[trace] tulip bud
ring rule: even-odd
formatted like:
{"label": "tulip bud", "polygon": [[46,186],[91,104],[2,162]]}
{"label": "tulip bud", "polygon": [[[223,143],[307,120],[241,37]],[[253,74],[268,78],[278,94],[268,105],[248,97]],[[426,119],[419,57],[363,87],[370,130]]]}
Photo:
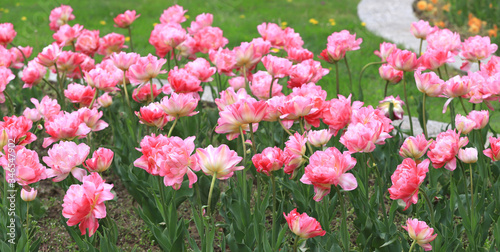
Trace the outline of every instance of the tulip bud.
{"label": "tulip bud", "polygon": [[24,201],[29,202],[35,200],[35,199],[37,195],[37,190],[36,190],[33,188],[32,187],[30,191],[28,191],[23,188],[21,191],[21,199]]}
{"label": "tulip bud", "polygon": [[458,153],[458,157],[462,162],[470,164],[473,163],[477,162],[478,158],[478,152],[476,148],[466,148],[464,149],[460,149]]}

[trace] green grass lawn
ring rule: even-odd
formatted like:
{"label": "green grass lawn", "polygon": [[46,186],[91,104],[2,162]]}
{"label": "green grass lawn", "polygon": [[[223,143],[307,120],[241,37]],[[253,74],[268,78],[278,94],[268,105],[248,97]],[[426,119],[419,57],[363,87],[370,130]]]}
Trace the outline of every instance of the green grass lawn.
{"label": "green grass lawn", "polygon": [[[113,18],[128,9],[137,11],[142,16],[133,23],[133,38],[135,50],[141,54],[154,53],[154,47],[147,42],[155,23],[159,23],[159,18],[164,10],[176,3],[188,10],[189,19],[182,25],[187,28],[199,13],[212,13],[214,17],[213,25],[221,28],[224,32],[224,36],[229,39],[228,48],[238,46],[241,42],[248,41],[260,36],[256,27],[263,22],[286,23],[287,26],[294,28],[296,32],[300,33],[305,43],[303,46],[317,55],[326,47],[327,37],[333,33],[346,29],[364,39],[360,50],[347,53],[356,93],[360,69],[367,63],[380,60],[373,53],[384,40],[370,33],[362,24],[358,18],[356,8],[359,1],[324,0],[258,0],[254,1],[236,0],[225,0],[203,1],[198,0],[176,1],[155,1],[137,0],[103,1],[92,0],[86,1],[50,0],[46,1],[34,0],[14,0],[2,5],[0,11],[0,22],[12,22],[18,34],[14,42],[22,46],[29,45],[34,46],[34,56],[44,47],[53,41],[48,19],[51,10],[61,4],[71,5],[76,18],[70,24],[79,23],[87,29],[99,29],[101,37],[110,32],[126,34],[126,30],[115,28]],[[377,65],[366,70],[362,80],[365,103],[376,106],[383,97],[384,81],[379,77]],[[449,113],[442,114],[441,110],[446,98],[430,98],[427,104],[430,120],[449,121]],[[322,61],[323,67],[330,68],[331,72],[318,83],[329,93],[329,98],[333,98],[335,93],[335,79],[333,66]],[[417,115],[416,108],[421,95],[415,87],[411,75],[408,92],[413,117]],[[341,94],[349,94],[347,68],[340,61],[340,72]],[[402,84],[389,87],[389,94],[403,96]],[[492,120],[500,125],[500,118],[493,116]],[[308,21],[313,18],[318,21],[316,25]],[[460,105],[456,103],[457,113],[461,113]],[[330,24],[330,19],[334,19],[335,25]]]}

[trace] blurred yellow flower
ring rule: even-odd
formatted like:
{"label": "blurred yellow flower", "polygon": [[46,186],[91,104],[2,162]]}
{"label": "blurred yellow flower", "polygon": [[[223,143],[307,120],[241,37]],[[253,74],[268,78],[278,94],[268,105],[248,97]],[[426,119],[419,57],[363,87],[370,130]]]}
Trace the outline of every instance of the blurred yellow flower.
{"label": "blurred yellow flower", "polygon": [[239,16],[239,18],[244,19],[245,18],[245,14],[244,16],[243,14]]}
{"label": "blurred yellow flower", "polygon": [[99,22],[101,25],[106,25],[106,21],[102,20]]}
{"label": "blurred yellow flower", "polygon": [[22,17],[21,18],[22,21],[26,21],[28,19],[24,16]]}
{"label": "blurred yellow flower", "polygon": [[277,53],[281,50],[277,48],[271,48],[270,51]]}
{"label": "blurred yellow flower", "polygon": [[329,22],[331,26],[335,26],[336,25],[336,21],[332,18],[331,19],[330,17]]}
{"label": "blurred yellow flower", "polygon": [[21,5],[20,3],[16,3],[16,5],[17,7]]}
{"label": "blurred yellow flower", "polygon": [[159,23],[153,23],[153,26],[155,26]]}
{"label": "blurred yellow flower", "polygon": [[130,41],[130,37],[128,36],[126,37],[125,38],[126,43],[127,42]]}
{"label": "blurred yellow flower", "polygon": [[190,16],[186,14],[186,15],[183,16],[187,19],[191,18],[190,17]]}
{"label": "blurred yellow flower", "polygon": [[4,9],[4,13],[9,13],[9,9]]}
{"label": "blurred yellow flower", "polygon": [[310,20],[309,18],[309,23],[314,24],[312,25],[317,25],[319,23],[318,20],[317,20],[313,18],[311,18]]}
{"label": "blurred yellow flower", "polygon": [[289,1],[289,3],[293,1],[291,0],[287,0],[288,3]]}
{"label": "blurred yellow flower", "polygon": [[362,21],[361,26],[365,27],[363,26],[366,26],[366,24],[367,23],[363,22]]}
{"label": "blurred yellow flower", "polygon": [[0,12],[1,10],[3,13],[4,9],[5,8],[0,8]]}
{"label": "blurred yellow flower", "polygon": [[284,21],[282,22],[281,23],[281,28],[284,29],[286,28],[288,23]]}

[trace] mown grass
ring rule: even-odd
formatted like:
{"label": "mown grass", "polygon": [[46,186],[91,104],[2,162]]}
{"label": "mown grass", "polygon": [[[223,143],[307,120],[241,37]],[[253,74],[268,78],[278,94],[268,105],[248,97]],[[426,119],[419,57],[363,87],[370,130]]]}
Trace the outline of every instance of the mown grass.
{"label": "mown grass", "polygon": [[[354,92],[358,92],[357,85],[360,71],[365,64],[380,60],[373,53],[384,40],[370,33],[363,25],[357,16],[357,5],[360,1],[349,1],[333,0],[329,1],[309,0],[258,0],[254,1],[234,0],[225,0],[203,1],[197,0],[175,1],[151,1],[141,0],[101,1],[97,0],[81,1],[57,1],[22,0],[5,3],[0,10],[0,21],[13,23],[18,34],[15,40],[16,44],[34,46],[34,56],[45,46],[53,41],[48,19],[51,10],[61,4],[71,5],[74,10],[73,14],[77,17],[69,24],[82,24],[87,29],[99,29],[101,37],[111,32],[121,33],[127,35],[125,30],[114,27],[113,18],[128,9],[134,9],[142,16],[134,22],[132,39],[136,51],[143,55],[154,52],[154,48],[148,42],[151,31],[165,9],[177,3],[187,9],[188,20],[183,25],[187,27],[197,14],[212,13],[214,17],[213,25],[221,28],[229,42],[227,46],[231,48],[259,36],[256,26],[264,22],[272,22],[280,24],[285,21],[287,26],[294,28],[296,32],[300,33],[305,43],[304,47],[311,50],[316,56],[325,48],[327,37],[333,33],[346,29],[364,39],[360,50],[347,53],[353,80]],[[376,106],[383,97],[384,81],[379,78],[377,66],[372,66],[365,71],[362,81],[365,103]],[[449,122],[450,115],[441,113],[445,98],[432,98],[427,101],[429,119]],[[330,73],[318,83],[328,92],[330,98],[335,97],[335,78],[333,66],[322,61],[323,66],[330,69]],[[411,81],[413,76],[408,76],[410,80],[408,94],[413,116],[417,116],[416,108],[421,96]],[[347,68],[340,61],[340,73],[341,93],[345,95],[349,94]],[[401,84],[389,88],[389,94],[403,98],[403,89]],[[493,116],[492,120],[499,125],[500,118]],[[456,103],[457,113],[463,113],[458,103]],[[309,21],[313,18],[319,22],[315,25]],[[335,20],[333,26],[330,19]]]}

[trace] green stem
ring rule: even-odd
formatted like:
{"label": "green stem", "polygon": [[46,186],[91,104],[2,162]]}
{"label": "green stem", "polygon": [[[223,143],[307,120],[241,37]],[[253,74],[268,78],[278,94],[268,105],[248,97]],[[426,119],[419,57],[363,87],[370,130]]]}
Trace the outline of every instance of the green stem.
{"label": "green stem", "polygon": [[[30,230],[29,226],[30,222],[29,217],[29,201],[27,201],[27,210],[26,214],[27,218],[26,221],[27,219],[27,224],[25,225],[27,225],[26,229],[27,241],[26,246],[27,244],[27,251],[30,251]],[[32,190],[34,190],[33,188]]]}
{"label": "green stem", "polygon": [[420,41],[419,52],[418,56],[419,58],[422,54],[422,48],[423,42],[423,38],[421,38]]}
{"label": "green stem", "polygon": [[134,52],[133,46],[132,39],[131,27],[129,26],[127,27],[130,41],[128,42],[130,42],[130,46],[131,52]]}
{"label": "green stem", "polygon": [[170,50],[167,54],[167,61],[168,71],[170,71],[171,67],[170,63],[171,61],[171,53]]}
{"label": "green stem", "polygon": [[275,80],[275,78],[273,75],[272,77],[269,91],[269,99],[273,98],[272,97],[272,92],[273,84]]}
{"label": "green stem", "polygon": [[16,45],[11,42],[11,44],[10,42],[11,46],[15,47],[21,54],[22,55],[24,60],[24,64],[27,65],[28,63],[27,57],[26,56],[22,50]]}
{"label": "green stem", "polygon": [[126,85],[126,75],[124,70],[123,79],[123,87],[125,95],[124,94],[126,101],[126,102],[128,106],[130,109],[130,110],[132,109],[128,94],[127,86]]}
{"label": "green stem", "polygon": [[[386,61],[382,61],[380,62],[372,62],[365,65],[361,70],[359,77],[358,87],[359,95],[358,99],[359,101],[363,101],[363,93],[361,85],[362,76],[364,72],[369,66],[373,65],[382,64],[386,63]],[[385,94],[384,97],[386,96]]]}
{"label": "green stem", "polygon": [[427,126],[426,128],[427,123],[426,122],[426,112],[425,108],[426,98],[426,93],[423,93],[422,106],[422,110],[423,126],[423,132],[426,140],[427,138],[428,140]]}
{"label": "green stem", "polygon": [[468,114],[468,110],[467,110],[462,98],[463,97],[459,97],[460,102],[462,106],[462,108],[463,108],[466,115]]}
{"label": "green stem", "polygon": [[416,244],[416,240],[414,240],[411,245],[410,250],[409,248],[409,252],[411,252],[417,243]]}
{"label": "green stem", "polygon": [[178,121],[179,117],[175,117],[175,118],[174,122],[169,131],[167,137],[170,137],[172,133],[174,128],[176,125]]}
{"label": "green stem", "polygon": [[291,136],[293,136],[293,134],[285,127],[280,119],[278,119],[279,124],[280,124],[285,131],[286,132]]}
{"label": "green stem", "polygon": [[[471,197],[471,214],[473,211],[474,202],[473,197],[473,175],[472,166],[473,165],[469,164],[470,174],[470,181]],[[472,217],[472,214],[471,215]]]}
{"label": "green stem", "polygon": [[150,95],[151,103],[154,102],[154,98],[153,87],[153,80],[151,77],[150,82],[150,93],[151,91]]}
{"label": "green stem", "polygon": [[172,56],[174,60],[175,65],[178,67],[179,65],[175,55],[175,49],[176,48],[172,49]]}
{"label": "green stem", "polygon": [[419,190],[420,192],[423,196],[426,202],[429,209],[431,218],[431,222],[434,227],[436,227],[434,219],[434,213],[432,205],[432,203],[427,195],[424,190]]}
{"label": "green stem", "polygon": [[406,82],[405,73],[403,73],[403,85],[405,101],[406,105],[405,103],[408,113],[408,114],[410,125],[410,133],[412,137],[414,134],[413,128],[413,124],[412,120],[411,111],[409,106],[409,102],[407,96]]}
{"label": "green stem", "polygon": [[441,68],[437,68],[438,74],[441,80],[444,80],[442,74],[441,70],[439,69]]}
{"label": "green stem", "polygon": [[339,79],[339,72],[338,63],[336,62],[333,64],[335,65],[336,75],[336,95],[338,96],[340,94]]}
{"label": "green stem", "polygon": [[301,237],[297,236],[296,235],[293,247],[293,250],[291,251],[296,252],[298,251],[298,246],[300,238]]}
{"label": "green stem", "polygon": [[[242,171],[242,179],[243,195],[246,200],[250,200],[249,199],[247,196],[247,184],[246,171],[244,168]],[[241,143],[242,141],[243,151],[243,165],[245,168],[247,160],[246,157],[246,149],[245,138],[244,136],[242,127],[240,127]]]}
{"label": "green stem", "polygon": [[342,194],[337,186],[335,186],[338,196],[339,194],[339,199],[341,208],[342,216],[341,231],[341,235],[344,248],[344,251],[349,251],[349,234],[347,228],[347,215],[344,204],[344,198]]}
{"label": "green stem", "polygon": [[162,207],[163,212],[163,216],[164,220],[168,220],[167,219],[168,214],[165,199],[164,184],[161,176],[158,176],[158,184],[160,195],[160,200]]}
{"label": "green stem", "polygon": [[98,94],[98,89],[96,89],[94,95],[94,96],[89,106],[89,108],[93,108],[92,107],[97,98]]}
{"label": "green stem", "polygon": [[253,127],[252,123],[249,123],[249,127],[250,133],[252,143],[251,147],[252,146],[253,155],[257,154],[256,147],[256,143],[254,137]]}
{"label": "green stem", "polygon": [[389,86],[390,81],[387,80],[385,85],[384,94],[384,98],[383,96],[384,100],[386,96],[387,97],[388,86]]}
{"label": "green stem", "polygon": [[208,203],[207,210],[208,216],[211,216],[211,202],[213,190],[217,176],[217,172],[214,172],[212,176],[213,176],[210,187],[208,198]]}
{"label": "green stem", "polygon": [[352,83],[352,78],[350,70],[347,59],[347,55],[346,57],[345,55],[344,60],[347,70],[349,78],[349,82],[350,86],[349,85],[350,91],[351,93],[355,93],[353,92]]}
{"label": "green stem", "polygon": [[[304,117],[301,117],[299,120],[301,131],[301,132],[303,136],[305,131],[304,126]],[[308,141],[306,143],[308,149],[310,153],[311,156],[314,152],[312,148],[312,147]]]}
{"label": "green stem", "polygon": [[272,237],[271,241],[272,243],[272,248],[275,248],[275,243],[277,238],[276,235],[276,231],[277,231],[274,225],[277,220],[277,216],[276,205],[277,201],[276,196],[276,186],[275,177],[273,173],[271,171],[272,190],[273,195],[272,212],[272,226],[271,224],[272,232]]}
{"label": "green stem", "polygon": [[12,99],[8,93],[7,94],[6,90],[4,90],[3,93],[9,102],[8,105],[9,103],[9,112],[12,114],[14,114],[15,110],[14,109],[14,104]]}
{"label": "green stem", "polygon": [[455,113],[454,100],[451,100],[449,105],[450,107],[450,111],[451,121],[452,129],[453,129],[457,128],[455,126]]}
{"label": "green stem", "polygon": [[447,66],[445,63],[444,66],[445,72],[447,76],[447,79],[449,79],[449,75],[450,76],[448,72]]}

